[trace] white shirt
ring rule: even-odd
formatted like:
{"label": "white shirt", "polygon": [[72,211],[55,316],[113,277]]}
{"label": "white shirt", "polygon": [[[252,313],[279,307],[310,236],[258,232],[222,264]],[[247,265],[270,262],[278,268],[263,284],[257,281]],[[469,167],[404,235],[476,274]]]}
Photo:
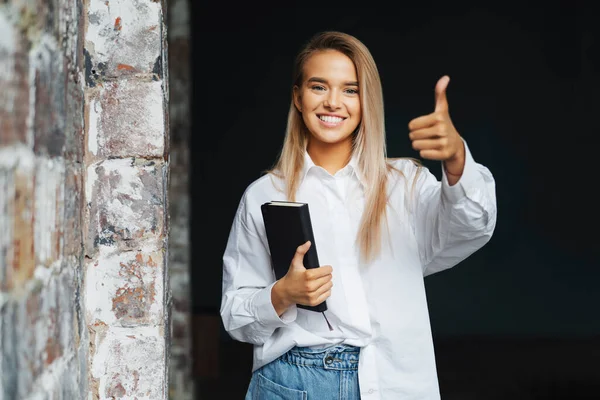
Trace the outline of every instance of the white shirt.
{"label": "white shirt", "polygon": [[[334,330],[330,331],[322,314],[291,306],[280,318],[271,303],[271,289],[275,281],[260,207],[263,203],[274,200],[287,200],[283,192],[283,182],[270,174],[253,181],[245,191],[234,219],[224,256],[223,290],[221,314],[225,329],[234,339],[255,344],[253,371],[274,360],[295,346],[326,346],[342,343],[361,347],[358,374],[362,400],[381,399],[440,399],[433,344],[424,284],[424,276],[452,267],[486,244],[495,229],[496,215],[495,181],[487,168],[475,162],[465,142],[466,158],[463,175],[455,185],[450,186],[444,171],[441,182],[424,166],[413,189],[413,178],[417,171],[416,165],[408,159],[393,160],[393,165],[405,174],[391,173],[388,182],[388,196],[387,221],[391,240],[384,240],[379,257],[367,265],[360,265],[355,240],[364,203],[364,185],[369,184],[359,177],[355,159],[334,175],[314,164],[307,153],[296,200],[308,203],[320,264],[333,266],[333,286],[326,315]],[[415,191],[414,202],[409,201],[411,190]]]}

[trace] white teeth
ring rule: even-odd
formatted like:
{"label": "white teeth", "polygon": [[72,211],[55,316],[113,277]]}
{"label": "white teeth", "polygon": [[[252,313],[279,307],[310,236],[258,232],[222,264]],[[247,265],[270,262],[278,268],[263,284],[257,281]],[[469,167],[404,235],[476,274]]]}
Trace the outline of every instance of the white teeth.
{"label": "white teeth", "polygon": [[340,117],[328,116],[322,116],[324,115],[318,117],[324,122],[333,123],[338,123],[342,121],[344,119]]}

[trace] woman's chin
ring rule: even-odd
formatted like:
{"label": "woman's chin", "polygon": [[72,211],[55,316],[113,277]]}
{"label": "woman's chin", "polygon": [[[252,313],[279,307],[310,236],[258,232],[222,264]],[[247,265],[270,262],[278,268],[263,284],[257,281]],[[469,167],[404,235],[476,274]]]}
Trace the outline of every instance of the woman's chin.
{"label": "woman's chin", "polygon": [[346,135],[313,135],[312,139],[324,146],[333,146],[345,144],[348,142],[351,142],[351,134]]}

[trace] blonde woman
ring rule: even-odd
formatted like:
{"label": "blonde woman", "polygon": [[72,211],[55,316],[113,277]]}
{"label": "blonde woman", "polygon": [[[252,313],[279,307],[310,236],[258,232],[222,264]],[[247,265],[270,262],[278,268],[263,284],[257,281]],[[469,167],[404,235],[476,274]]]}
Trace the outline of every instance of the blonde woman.
{"label": "blonde woman", "polygon": [[[441,161],[442,181],[413,159],[388,159],[386,149],[382,88],[377,67],[368,49],[356,37],[340,32],[323,32],[313,37],[297,56],[287,130],[280,157],[272,170],[248,186],[240,202],[225,251],[221,314],[225,329],[234,339],[254,344],[253,372],[246,399],[440,399],[423,276],[452,267],[486,244],[494,232],[496,217],[495,182],[489,170],[474,160],[466,144],[451,122],[446,94],[449,77],[442,77],[435,87],[435,110],[411,121],[408,128],[413,147],[424,158]],[[286,275],[276,282],[272,269],[260,205],[275,200],[308,202],[321,268],[306,270],[302,260],[311,242],[299,246]],[[327,322],[320,313],[298,308],[296,304],[317,305],[327,299]]]}

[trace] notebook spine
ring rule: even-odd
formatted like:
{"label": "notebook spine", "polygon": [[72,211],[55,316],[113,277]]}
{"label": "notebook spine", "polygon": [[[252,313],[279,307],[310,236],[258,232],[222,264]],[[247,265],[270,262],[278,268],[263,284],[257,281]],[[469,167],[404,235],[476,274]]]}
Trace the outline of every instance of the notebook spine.
{"label": "notebook spine", "polygon": [[307,265],[304,267],[311,268],[316,268],[320,266],[319,263],[317,250],[313,232],[312,227],[311,219],[308,204],[305,204],[303,211],[303,218],[300,219],[304,222],[302,225],[304,237],[311,241],[311,246],[306,254],[305,259]]}
{"label": "notebook spine", "polygon": [[[311,246],[306,254],[305,253],[304,264],[305,268],[315,268],[320,267],[316,245],[314,237],[308,204],[306,204],[301,211],[302,213],[302,226],[304,237],[311,241]],[[324,302],[316,306],[310,306],[298,305],[298,307],[317,312],[322,312],[326,320],[325,312],[328,308],[325,300]],[[331,331],[332,328],[328,320],[327,322],[327,323]]]}

